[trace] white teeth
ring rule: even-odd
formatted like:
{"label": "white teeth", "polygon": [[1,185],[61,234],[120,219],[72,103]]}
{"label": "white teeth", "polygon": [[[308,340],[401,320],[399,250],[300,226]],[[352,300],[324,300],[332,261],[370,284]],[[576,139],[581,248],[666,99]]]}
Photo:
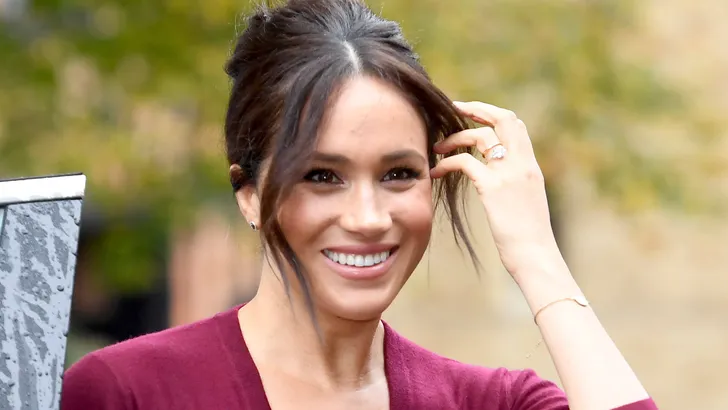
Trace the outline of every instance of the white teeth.
{"label": "white teeth", "polygon": [[363,264],[366,266],[372,266],[374,263],[374,256],[372,255],[366,255],[363,259]]}
{"label": "white teeth", "polygon": [[324,254],[333,261],[342,265],[365,267],[373,266],[384,262],[390,255],[390,251],[380,252],[379,253],[362,255],[338,253],[327,250],[324,250]]}

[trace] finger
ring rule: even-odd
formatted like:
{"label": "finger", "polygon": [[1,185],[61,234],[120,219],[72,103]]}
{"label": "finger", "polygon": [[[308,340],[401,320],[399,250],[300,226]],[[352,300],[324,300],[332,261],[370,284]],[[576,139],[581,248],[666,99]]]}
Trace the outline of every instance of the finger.
{"label": "finger", "polygon": [[454,101],[453,102],[457,109],[470,118],[479,123],[494,126],[500,123],[504,123],[510,121],[514,121],[518,119],[517,115],[513,112],[509,110],[479,101],[464,102]]}
{"label": "finger", "polygon": [[517,116],[513,111],[507,110],[487,103],[476,101],[471,102],[453,102],[454,105],[465,115],[479,123],[489,125],[494,129],[499,140],[512,149],[529,148],[533,148],[525,124]]}
{"label": "finger", "polygon": [[437,165],[430,170],[430,174],[433,179],[440,178],[451,172],[461,171],[467,175],[472,181],[476,182],[484,177],[491,171],[480,161],[478,159],[467,153],[459,154],[444,158],[439,161]]}
{"label": "finger", "polygon": [[465,130],[451,135],[434,145],[434,151],[438,154],[445,154],[459,148],[476,146],[479,152],[484,153],[495,145],[501,143],[492,127],[479,127]]}

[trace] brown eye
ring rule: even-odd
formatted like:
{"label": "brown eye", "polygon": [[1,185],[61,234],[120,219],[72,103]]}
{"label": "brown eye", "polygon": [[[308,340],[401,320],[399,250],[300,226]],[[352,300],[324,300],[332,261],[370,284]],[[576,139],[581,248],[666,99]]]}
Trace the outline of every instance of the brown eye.
{"label": "brown eye", "polygon": [[408,168],[396,168],[391,170],[384,176],[383,181],[387,181],[408,180],[415,179],[419,176],[418,172],[412,169]]}
{"label": "brown eye", "polygon": [[340,178],[330,170],[318,169],[309,172],[304,178],[307,181],[315,183],[324,184],[336,184],[341,183]]}

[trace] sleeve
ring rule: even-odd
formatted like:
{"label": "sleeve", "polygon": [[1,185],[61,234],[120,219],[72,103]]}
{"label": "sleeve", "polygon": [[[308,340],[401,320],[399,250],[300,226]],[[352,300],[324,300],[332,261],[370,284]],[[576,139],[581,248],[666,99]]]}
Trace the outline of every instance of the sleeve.
{"label": "sleeve", "polygon": [[63,378],[61,393],[61,403],[60,410],[132,410],[131,406],[111,368],[99,357],[94,352],[83,358],[66,371]]}
{"label": "sleeve", "polygon": [[655,402],[651,399],[646,399],[641,401],[621,406],[613,410],[659,410]]}
{"label": "sleeve", "polygon": [[[554,383],[540,378],[533,370],[509,371],[511,378],[511,395],[512,403],[511,408],[514,410],[569,410],[568,402],[565,393]],[[628,404],[612,410],[659,410],[652,399],[647,399],[637,402]]]}
{"label": "sleeve", "polygon": [[565,393],[553,382],[541,378],[532,370],[518,370],[509,372],[510,382],[510,389],[511,409],[516,410],[569,410],[568,404]]}

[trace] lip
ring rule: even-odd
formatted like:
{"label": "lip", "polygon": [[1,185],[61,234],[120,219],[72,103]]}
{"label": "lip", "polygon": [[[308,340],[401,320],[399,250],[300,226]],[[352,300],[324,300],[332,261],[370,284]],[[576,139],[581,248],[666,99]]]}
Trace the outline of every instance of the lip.
{"label": "lip", "polygon": [[367,245],[355,245],[345,246],[329,247],[325,249],[337,253],[356,254],[371,254],[383,252],[392,250],[398,246],[395,244],[369,244]]}
{"label": "lip", "polygon": [[328,250],[339,253],[344,253],[367,254],[387,251],[391,250],[389,257],[382,263],[367,267],[361,267],[346,265],[342,265],[328,258],[322,251],[321,254],[331,269],[345,279],[358,281],[369,280],[373,280],[384,276],[389,270],[394,260],[397,256],[398,246],[368,245],[366,246],[344,247],[327,248]]}

